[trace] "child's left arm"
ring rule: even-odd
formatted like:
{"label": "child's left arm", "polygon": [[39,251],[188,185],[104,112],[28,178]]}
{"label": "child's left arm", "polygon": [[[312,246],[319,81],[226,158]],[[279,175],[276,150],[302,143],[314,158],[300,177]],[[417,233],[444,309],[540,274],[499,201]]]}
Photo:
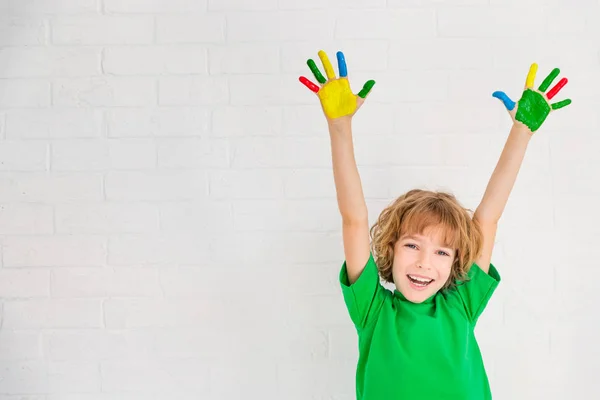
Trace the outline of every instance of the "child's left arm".
{"label": "child's left arm", "polygon": [[474,214],[474,219],[480,226],[483,236],[482,252],[476,262],[479,267],[487,273],[490,265],[492,252],[494,245],[498,222],[503,212],[519,171],[529,142],[534,132],[538,130],[552,110],[556,110],[571,104],[570,99],[551,104],[549,102],[567,82],[567,78],[562,78],[551,90],[546,93],[547,89],[560,72],[558,68],[554,69],[542,83],[536,91],[533,87],[538,64],[532,64],[528,74],[524,92],[518,103],[513,102],[504,92],[496,91],[492,95],[503,102],[513,121],[509,135],[496,167],[491,177],[481,202]]}

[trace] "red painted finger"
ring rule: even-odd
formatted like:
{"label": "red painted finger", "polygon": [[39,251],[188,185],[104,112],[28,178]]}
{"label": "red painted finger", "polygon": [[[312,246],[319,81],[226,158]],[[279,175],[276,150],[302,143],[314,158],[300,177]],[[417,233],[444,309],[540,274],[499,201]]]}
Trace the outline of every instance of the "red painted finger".
{"label": "red painted finger", "polygon": [[547,93],[547,97],[549,100],[551,99],[565,86],[568,81],[567,78],[563,78]]}
{"label": "red painted finger", "polygon": [[320,88],[315,84],[309,80],[305,77],[301,76],[299,79],[301,83],[302,83],[312,91],[316,93],[318,92]]}

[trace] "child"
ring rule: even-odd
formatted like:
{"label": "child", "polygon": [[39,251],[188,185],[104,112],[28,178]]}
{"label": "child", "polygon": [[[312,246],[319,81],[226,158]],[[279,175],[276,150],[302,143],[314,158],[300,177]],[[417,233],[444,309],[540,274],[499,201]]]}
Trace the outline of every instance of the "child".
{"label": "child", "polygon": [[[567,83],[564,77],[550,92],[544,93],[559,72],[556,68],[536,91],[533,86],[537,65],[532,65],[527,78],[524,93],[517,104],[503,92],[494,92],[493,96],[501,100],[509,112],[513,122],[506,144],[480,204],[473,215],[461,206],[452,194],[414,189],[399,197],[381,213],[375,225],[369,230],[367,210],[354,157],[351,127],[352,117],[364,102],[375,81],[368,81],[357,96],[352,93],[347,76],[346,63],[342,52],[337,53],[340,78],[336,78],[326,54],[320,50],[319,55],[325,69],[327,80],[310,59],[308,64],[321,87],[300,76],[300,81],[318,95],[328,123],[332,149],[333,171],[339,209],[342,217],[345,260],[340,272],[340,283],[349,315],[358,332],[359,354],[356,376],[356,397],[361,400],[485,400],[492,399],[489,383],[480,351],[474,333],[476,323],[500,281],[499,273],[491,262],[497,226],[521,165],[529,140],[551,111],[570,104],[570,99],[550,105],[548,101]],[[396,286],[392,293],[381,285],[380,277]]]}

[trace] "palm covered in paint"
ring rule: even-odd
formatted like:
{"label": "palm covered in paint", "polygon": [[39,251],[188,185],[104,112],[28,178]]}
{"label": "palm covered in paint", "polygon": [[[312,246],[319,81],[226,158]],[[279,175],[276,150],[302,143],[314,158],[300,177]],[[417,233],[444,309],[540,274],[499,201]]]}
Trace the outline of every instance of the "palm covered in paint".
{"label": "palm covered in paint", "polygon": [[560,71],[557,67],[550,73],[542,83],[537,90],[533,88],[538,66],[534,63],[530,68],[522,96],[517,103],[513,101],[502,91],[493,92],[493,96],[501,100],[504,104],[509,113],[514,120],[524,124],[533,132],[539,129],[553,109],[556,110],[564,107],[570,104],[572,100],[568,99],[559,102],[550,104],[549,102],[568,82],[566,78],[562,78],[551,90],[546,93],[546,91],[553,81],[559,75]]}
{"label": "palm covered in paint", "polygon": [[366,82],[363,88],[357,95],[352,92],[349,81],[347,77],[347,68],[344,56],[342,52],[337,52],[338,67],[340,77],[336,78],[333,68],[325,52],[321,50],[318,54],[323,64],[327,76],[327,80],[321,73],[313,60],[309,59],[307,63],[313,74],[321,86],[318,86],[303,76],[298,79],[319,97],[324,113],[328,118],[333,119],[353,115],[361,105],[375,83],[373,80]]}

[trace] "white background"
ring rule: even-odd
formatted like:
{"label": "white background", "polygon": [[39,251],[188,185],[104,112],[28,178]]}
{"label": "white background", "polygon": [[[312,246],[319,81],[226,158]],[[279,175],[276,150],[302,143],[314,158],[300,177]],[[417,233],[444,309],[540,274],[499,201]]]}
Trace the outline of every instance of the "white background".
{"label": "white background", "polygon": [[500,226],[493,258],[503,280],[476,329],[496,400],[597,398],[600,394],[598,336],[600,209],[599,158],[600,4],[598,0],[59,0],[0,0],[0,231],[1,259],[0,400],[276,400],[353,400],[357,341],[336,280],[343,261],[341,227],[332,175],[329,137],[317,98],[297,80],[301,74],[314,80],[305,61],[325,49],[337,70],[335,51],[344,50],[353,89],[357,92],[368,78],[378,81],[354,123],[356,154],[372,221],[397,196],[414,187],[450,190],[471,210],[477,206],[509,132],[511,119],[491,92],[502,89],[518,100],[531,62],[539,63],[537,86],[555,66],[571,81],[554,100],[573,99],[573,104],[552,114],[532,141]]}

